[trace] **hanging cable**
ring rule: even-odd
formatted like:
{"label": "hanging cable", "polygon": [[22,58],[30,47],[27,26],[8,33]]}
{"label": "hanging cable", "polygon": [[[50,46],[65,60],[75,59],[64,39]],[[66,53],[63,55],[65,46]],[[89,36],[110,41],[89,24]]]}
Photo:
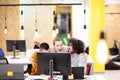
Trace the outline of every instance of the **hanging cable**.
{"label": "hanging cable", "polygon": [[24,21],[23,17],[24,19],[23,14],[23,10],[21,10],[21,19],[22,17],[21,23],[22,21],[21,26],[21,38],[24,37]]}
{"label": "hanging cable", "polygon": [[[24,10],[23,6],[19,8],[21,8],[21,22],[20,35],[21,39],[24,40]],[[24,0],[22,0],[21,3],[24,3]]]}
{"label": "hanging cable", "polygon": [[36,9],[35,13],[36,17],[35,24],[36,27],[35,32],[35,36],[39,35],[38,34],[37,23],[37,6],[36,8],[35,11]]}
{"label": "hanging cable", "polygon": [[84,29],[86,29],[86,0],[84,0]]}
{"label": "hanging cable", "polygon": [[[5,8],[5,22],[4,33],[7,34],[7,30],[6,19],[6,5]],[[4,1],[6,4],[5,0]]]}

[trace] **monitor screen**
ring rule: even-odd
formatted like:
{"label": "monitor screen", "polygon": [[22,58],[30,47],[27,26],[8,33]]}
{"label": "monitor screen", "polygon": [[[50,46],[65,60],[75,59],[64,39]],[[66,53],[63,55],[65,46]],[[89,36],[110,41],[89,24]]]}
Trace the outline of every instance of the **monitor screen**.
{"label": "monitor screen", "polygon": [[55,74],[62,75],[66,75],[64,76],[70,75],[72,71],[71,70],[71,58],[70,53],[37,53],[37,57],[38,67],[38,74],[44,74],[48,75],[50,72],[50,65],[49,67],[50,63],[49,64],[50,60],[53,60],[53,73]]}
{"label": "monitor screen", "polygon": [[12,52],[10,51],[15,51],[13,50],[14,48],[13,47],[15,46],[15,50],[22,52],[25,52],[26,50],[26,45],[25,40],[6,40],[7,51]]}

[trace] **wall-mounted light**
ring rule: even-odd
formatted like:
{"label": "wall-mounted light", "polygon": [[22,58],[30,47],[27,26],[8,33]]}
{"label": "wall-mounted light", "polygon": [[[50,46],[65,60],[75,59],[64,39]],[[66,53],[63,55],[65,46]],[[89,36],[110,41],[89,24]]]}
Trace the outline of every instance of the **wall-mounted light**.
{"label": "wall-mounted light", "polygon": [[107,44],[105,40],[104,32],[102,31],[100,34],[100,40],[98,42],[97,47],[97,51],[96,55],[97,61],[101,63],[101,64],[105,64],[107,62],[109,54],[107,53],[109,53]]}

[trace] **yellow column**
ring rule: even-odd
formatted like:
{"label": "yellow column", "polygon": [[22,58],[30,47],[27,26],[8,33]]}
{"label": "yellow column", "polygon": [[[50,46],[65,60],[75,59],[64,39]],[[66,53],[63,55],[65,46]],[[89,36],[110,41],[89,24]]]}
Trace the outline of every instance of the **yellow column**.
{"label": "yellow column", "polygon": [[105,26],[105,11],[104,0],[90,0],[89,4],[90,2],[90,46],[89,44],[90,48],[90,54],[94,62],[94,72],[104,72],[105,70],[105,65],[98,62],[96,58],[96,54],[97,44],[99,39],[100,31],[104,30]]}

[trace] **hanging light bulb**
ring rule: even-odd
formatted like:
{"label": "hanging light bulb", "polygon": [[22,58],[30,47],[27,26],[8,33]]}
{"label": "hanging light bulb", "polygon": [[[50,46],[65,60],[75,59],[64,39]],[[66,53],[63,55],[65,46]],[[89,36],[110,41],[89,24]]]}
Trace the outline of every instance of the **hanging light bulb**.
{"label": "hanging light bulb", "polygon": [[6,19],[6,5],[5,8],[5,24],[4,33],[7,34],[7,30]]}
{"label": "hanging light bulb", "polygon": [[55,38],[56,37],[56,33],[55,26],[53,26],[52,37]]}
{"label": "hanging light bulb", "polygon": [[35,32],[35,36],[36,36],[40,35],[38,34],[37,23],[37,6],[36,9],[36,18],[35,22],[36,26]]}
{"label": "hanging light bulb", "polygon": [[7,34],[7,30],[6,21],[6,15],[5,18],[5,24],[4,33]]}
{"label": "hanging light bulb", "polygon": [[24,19],[23,10],[21,10],[21,28],[20,33],[21,39],[24,39]]}
{"label": "hanging light bulb", "polygon": [[100,39],[97,45],[97,52],[96,57],[98,62],[102,63],[100,64],[105,64],[107,62],[109,54],[108,55],[109,50],[108,52],[108,47],[106,42],[104,38],[104,33],[103,30],[100,34]]}
{"label": "hanging light bulb", "polygon": [[4,33],[7,34],[7,27],[5,25]]}
{"label": "hanging light bulb", "polygon": [[[54,19],[54,25],[56,26],[53,26],[53,31],[52,36],[54,36],[59,33],[59,30],[57,24],[57,13],[56,15],[55,11],[53,11]],[[55,34],[54,32],[55,30]]]}
{"label": "hanging light bulb", "polygon": [[70,32],[68,32],[67,37],[70,38]]}
{"label": "hanging light bulb", "polygon": [[57,35],[59,32],[59,30],[57,26],[55,30],[56,32]]}
{"label": "hanging light bulb", "polygon": [[36,29],[35,32],[35,36],[38,36],[38,29]]}
{"label": "hanging light bulb", "polygon": [[35,21],[36,25],[35,34],[36,37],[38,34],[37,23],[37,18]]}
{"label": "hanging light bulb", "polygon": [[24,26],[21,26],[21,37],[24,37]]}

